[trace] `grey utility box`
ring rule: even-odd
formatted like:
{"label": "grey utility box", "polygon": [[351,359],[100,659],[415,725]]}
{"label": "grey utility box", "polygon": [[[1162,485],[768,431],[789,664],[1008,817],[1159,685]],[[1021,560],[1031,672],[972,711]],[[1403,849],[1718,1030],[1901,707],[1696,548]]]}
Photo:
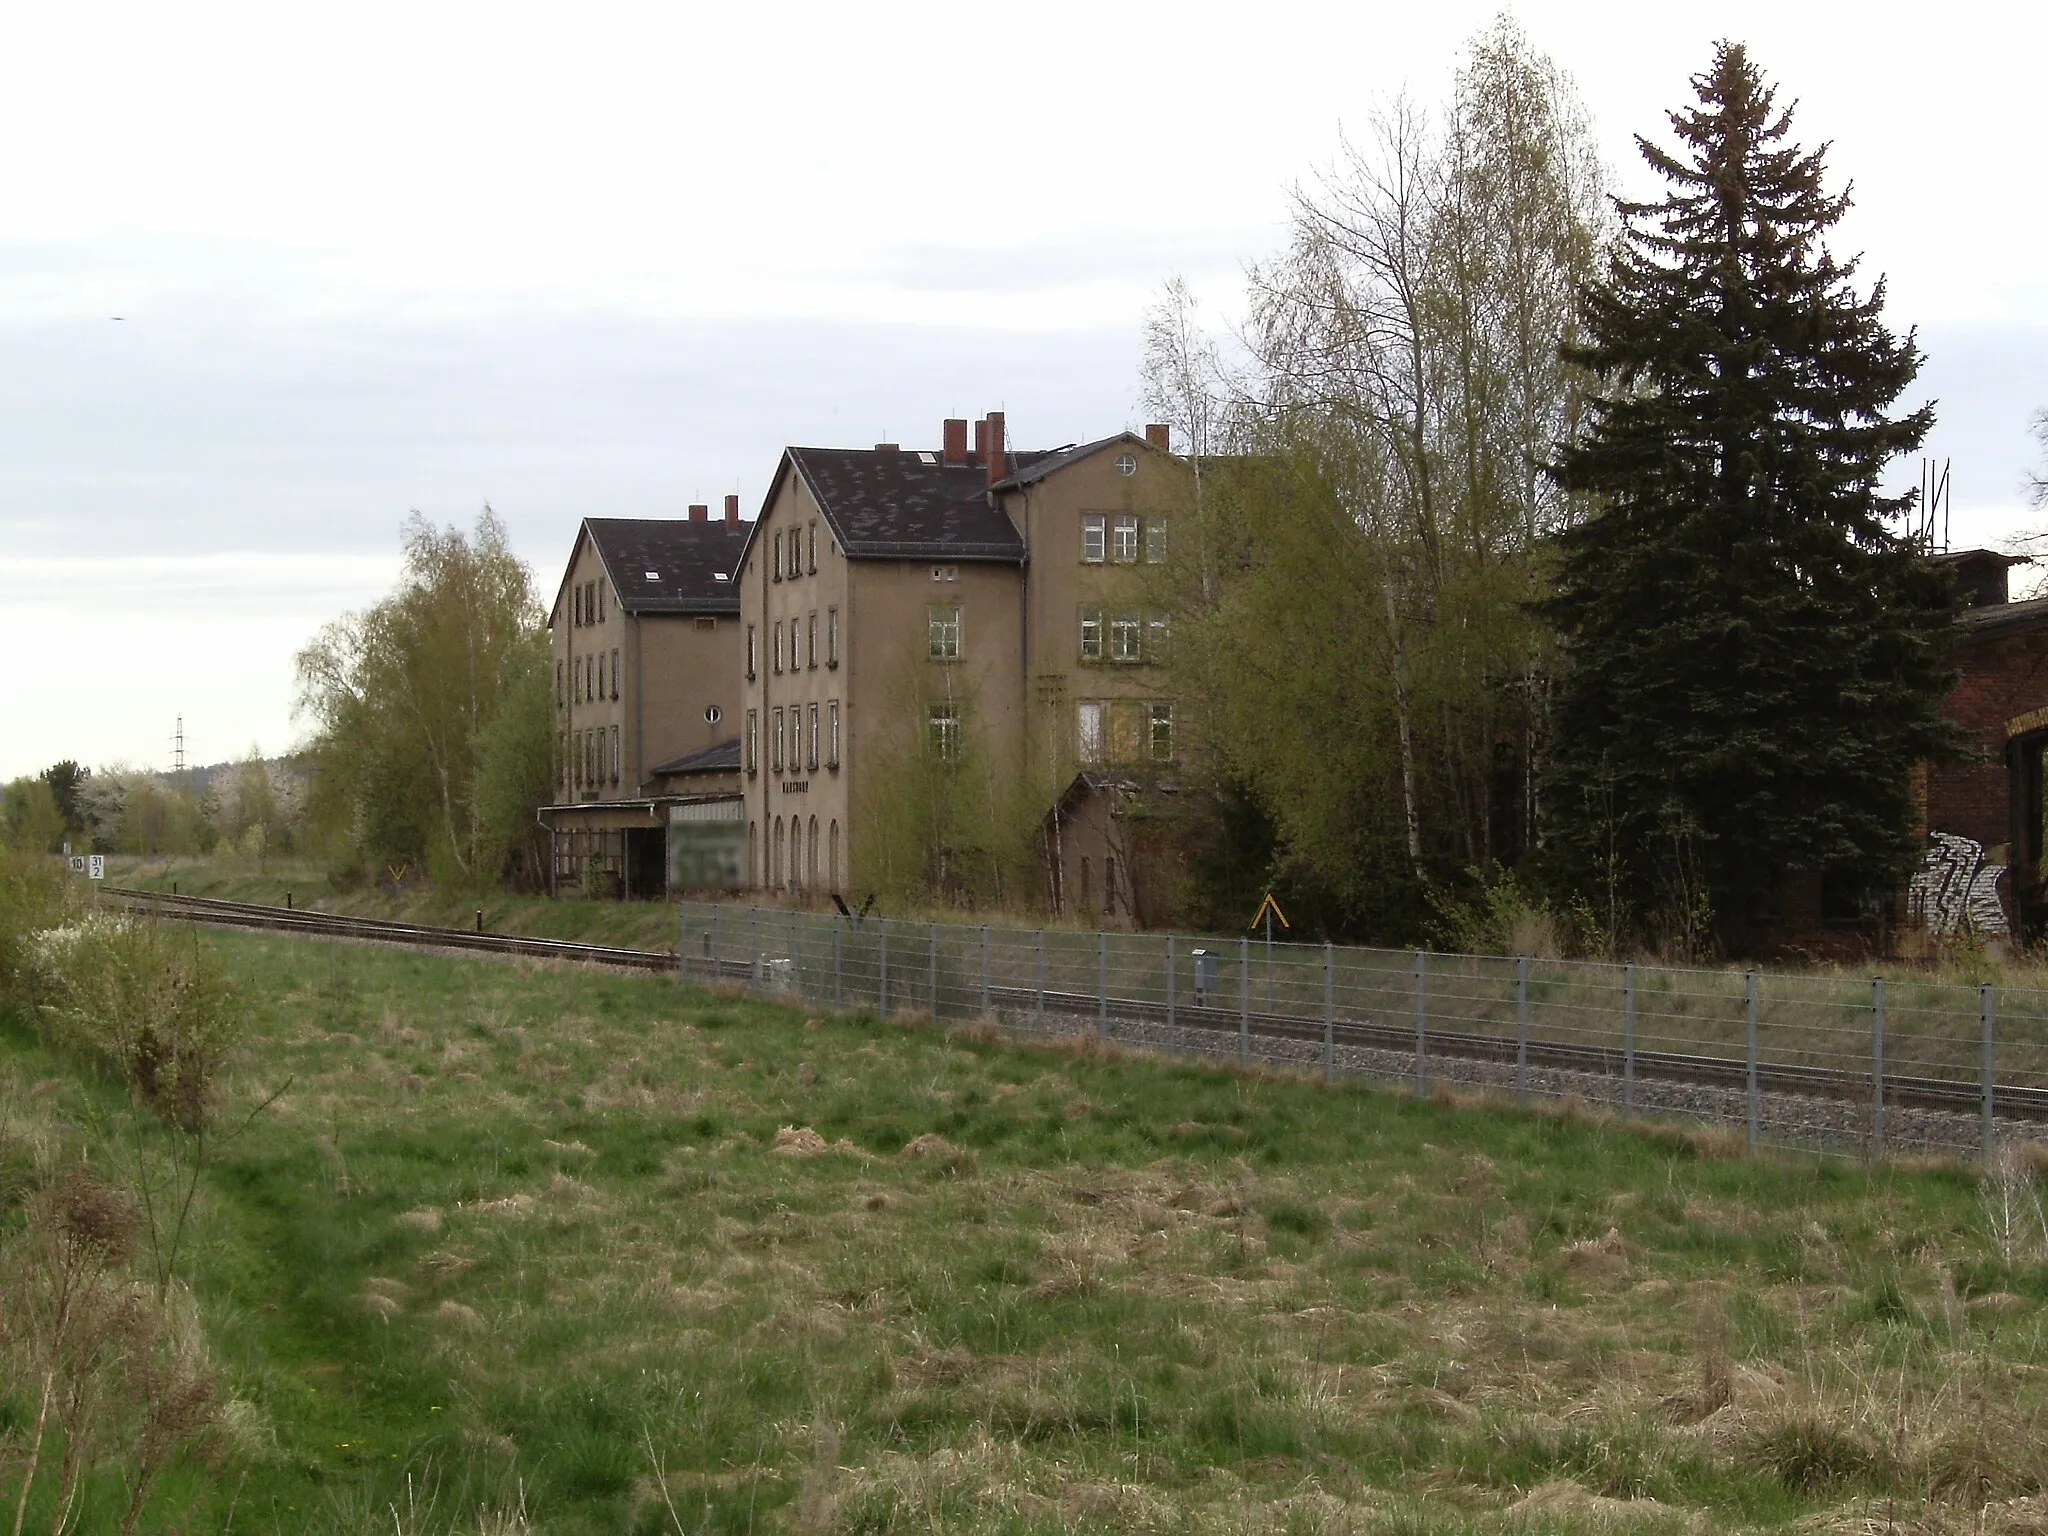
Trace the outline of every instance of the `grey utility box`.
{"label": "grey utility box", "polygon": [[1217,954],[1203,948],[1196,948],[1191,951],[1194,967],[1196,1005],[1200,1007],[1209,1006],[1212,995],[1218,989],[1219,959]]}

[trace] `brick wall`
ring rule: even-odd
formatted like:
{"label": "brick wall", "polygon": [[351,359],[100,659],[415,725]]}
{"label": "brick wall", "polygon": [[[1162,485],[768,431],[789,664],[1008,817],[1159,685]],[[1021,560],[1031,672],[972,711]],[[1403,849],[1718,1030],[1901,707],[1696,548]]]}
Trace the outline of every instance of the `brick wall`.
{"label": "brick wall", "polygon": [[1962,675],[1943,712],[1963,727],[1975,760],[1928,770],[1926,808],[1928,829],[1970,837],[1989,850],[2005,846],[2011,837],[2010,781],[2005,760],[2006,721],[2048,707],[2048,630],[1973,638],[1960,647],[1955,661]]}

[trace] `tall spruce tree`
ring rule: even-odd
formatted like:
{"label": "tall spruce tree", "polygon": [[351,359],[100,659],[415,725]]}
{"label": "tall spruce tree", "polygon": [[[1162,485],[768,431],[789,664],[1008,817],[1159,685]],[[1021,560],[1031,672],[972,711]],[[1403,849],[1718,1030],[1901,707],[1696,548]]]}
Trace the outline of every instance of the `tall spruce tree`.
{"label": "tall spruce tree", "polygon": [[1617,204],[1626,226],[1604,274],[1582,297],[1587,342],[1566,354],[1600,381],[1585,434],[1561,451],[1554,473],[1564,489],[1589,497],[1594,513],[1563,536],[1560,584],[1545,606],[1566,646],[1570,666],[1556,703],[1547,805],[1552,856],[1610,922],[1631,911],[1669,932],[1740,946],[1763,936],[1755,926],[1789,875],[1822,871],[1873,894],[1896,887],[1916,857],[1909,783],[1914,763],[1953,751],[1939,708],[1951,681],[1944,655],[1953,620],[1952,582],[1891,526],[1912,503],[1879,490],[1885,465],[1922,444],[1933,410],[1892,411],[1922,362],[1912,333],[1896,338],[1882,322],[1883,280],[1863,298],[1852,285],[1857,260],[1836,260],[1824,241],[1850,204],[1823,186],[1823,151],[1804,152],[1789,139],[1790,121],[1739,44],[1723,43],[1695,86],[1699,103],[1670,114],[1677,152],[1637,139],[1643,156],[1670,184],[1661,202]]}

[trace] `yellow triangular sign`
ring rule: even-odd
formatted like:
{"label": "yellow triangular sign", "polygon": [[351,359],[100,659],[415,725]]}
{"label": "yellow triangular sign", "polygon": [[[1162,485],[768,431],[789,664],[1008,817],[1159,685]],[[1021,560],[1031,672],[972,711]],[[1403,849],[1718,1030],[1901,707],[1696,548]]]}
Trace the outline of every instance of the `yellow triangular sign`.
{"label": "yellow triangular sign", "polygon": [[1273,894],[1268,891],[1250,923],[1251,928],[1256,929],[1269,911],[1283,929],[1291,927]]}

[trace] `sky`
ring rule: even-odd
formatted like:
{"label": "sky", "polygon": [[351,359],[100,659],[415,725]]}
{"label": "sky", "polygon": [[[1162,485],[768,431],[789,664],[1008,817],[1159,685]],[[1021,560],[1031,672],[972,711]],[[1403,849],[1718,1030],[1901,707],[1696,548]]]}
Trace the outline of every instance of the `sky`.
{"label": "sky", "polygon": [[[0,651],[0,779],[59,760],[168,766],[178,719],[195,764],[293,745],[291,657],[325,622],[388,591],[407,513],[467,525],[488,502],[550,593],[582,516],[671,516],[736,491],[750,516],[784,443],[936,445],[941,418],[1004,409],[1018,444],[1058,444],[1140,424],[1140,325],[1164,281],[1179,274],[1227,321],[1250,264],[1282,243],[1290,196],[1396,95],[1441,102],[1465,44],[1499,5],[1172,4],[564,5],[0,3]],[[2048,55],[2048,8],[1956,3],[1941,8],[1775,2],[1669,7],[1542,0],[1510,13],[1576,81],[1619,191],[1654,193],[1631,136],[1657,133],[1720,37],[1743,39],[1856,200],[1835,244],[1887,279],[1892,324],[1917,327],[1940,417],[1927,451],[1953,462],[1953,543],[1999,545],[2038,522],[2022,486],[2041,456],[2028,424],[2048,393],[2048,200],[2038,195],[2038,62]]]}

